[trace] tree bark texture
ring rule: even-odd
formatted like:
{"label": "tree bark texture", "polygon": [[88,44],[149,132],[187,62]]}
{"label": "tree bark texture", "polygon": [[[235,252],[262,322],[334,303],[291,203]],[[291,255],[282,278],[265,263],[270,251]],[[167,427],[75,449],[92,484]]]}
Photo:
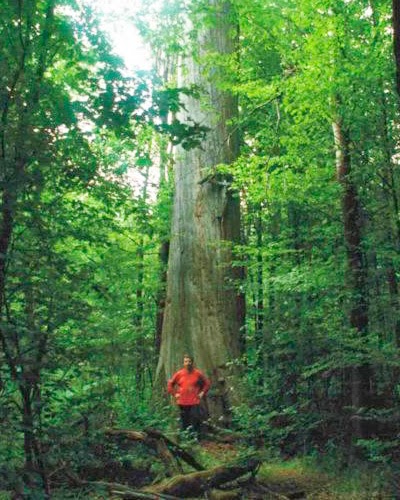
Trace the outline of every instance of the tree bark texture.
{"label": "tree bark texture", "polygon": [[[190,57],[182,62],[179,86],[199,85],[203,93],[202,99],[187,97],[185,101],[185,111],[179,118],[188,124],[192,120],[209,129],[200,146],[189,150],[177,149],[174,171],[175,181],[175,191],[167,281],[167,294],[157,375],[162,385],[182,363],[182,355],[187,351],[194,355],[196,365],[207,373],[214,385],[208,400],[210,413],[214,417],[228,416],[228,393],[232,393],[232,382],[228,375],[227,364],[240,355],[240,332],[243,312],[242,297],[235,291],[234,282],[239,273],[232,268],[232,243],[240,240],[240,220],[239,199],[229,189],[228,181],[214,171],[218,164],[230,164],[238,155],[238,142],[237,131],[228,123],[237,115],[237,99],[230,94],[218,89],[213,79],[218,69],[209,70]],[[232,16],[230,3],[217,0],[209,0],[215,13],[214,23],[198,35],[198,46],[200,62],[209,49],[219,55],[231,56],[235,49],[235,39],[230,20]]]}
{"label": "tree bark texture", "polygon": [[[204,498],[204,494],[209,498],[228,498],[222,492],[218,492],[214,489],[230,483],[246,475],[255,476],[261,464],[259,460],[250,458],[243,463],[231,464],[216,467],[204,471],[185,474],[181,474],[162,482],[139,490],[134,490],[130,487],[123,484],[100,481],[89,481],[83,480],[70,471],[65,472],[66,475],[74,485],[85,486],[93,486],[108,491],[112,497],[120,497],[126,499],[146,499],[150,500],[162,499],[171,500],[181,498]],[[229,498],[235,498],[239,497],[237,490],[233,497],[231,490]]]}
{"label": "tree bark texture", "polygon": [[228,464],[224,466],[219,466],[208,470],[177,476],[157,485],[147,488],[147,492],[164,494],[176,496],[179,498],[191,498],[200,496],[208,492],[213,488],[217,487],[234,480],[246,474],[250,473],[255,475],[261,463],[258,459],[249,459],[245,462],[240,464]]}

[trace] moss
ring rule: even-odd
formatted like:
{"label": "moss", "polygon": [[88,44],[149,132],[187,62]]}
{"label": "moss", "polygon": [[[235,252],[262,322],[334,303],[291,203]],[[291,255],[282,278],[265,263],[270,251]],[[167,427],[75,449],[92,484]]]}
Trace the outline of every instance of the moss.
{"label": "moss", "polygon": [[260,469],[258,476],[259,481],[275,493],[290,496],[300,492],[309,500],[367,500],[392,498],[387,486],[388,483],[380,470],[372,470],[361,467],[353,467],[340,471],[323,469],[320,462],[316,463],[313,459],[293,459],[285,462],[264,463]]}
{"label": "moss", "polygon": [[268,487],[272,492],[284,495],[293,495],[296,493],[303,493],[307,496],[312,493],[318,492],[326,488],[329,484],[331,480],[327,475],[311,468],[308,464],[300,460],[293,460],[293,461],[263,464],[259,471],[258,478],[260,483]]}

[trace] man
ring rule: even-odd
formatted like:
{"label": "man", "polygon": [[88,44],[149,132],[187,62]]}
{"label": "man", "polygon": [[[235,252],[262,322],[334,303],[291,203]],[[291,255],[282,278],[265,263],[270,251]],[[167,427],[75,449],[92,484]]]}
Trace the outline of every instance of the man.
{"label": "man", "polygon": [[180,410],[181,424],[183,430],[187,430],[190,426],[199,437],[201,424],[200,407],[200,401],[207,393],[211,384],[209,379],[198,369],[194,367],[193,357],[186,353],[183,358],[183,368],[176,372],[168,382],[168,392],[174,396]]}

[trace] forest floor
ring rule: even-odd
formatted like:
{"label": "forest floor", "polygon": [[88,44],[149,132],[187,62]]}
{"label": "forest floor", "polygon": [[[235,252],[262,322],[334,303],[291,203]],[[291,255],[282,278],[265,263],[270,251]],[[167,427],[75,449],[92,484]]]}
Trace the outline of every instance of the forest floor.
{"label": "forest floor", "polygon": [[[257,487],[250,485],[246,493],[242,492],[243,498],[287,499],[295,498],[330,499],[335,497],[330,496],[329,491],[332,480],[327,474],[312,470],[308,467],[306,467],[297,460],[290,460],[283,462],[263,462],[257,473]],[[205,442],[201,444],[202,452],[207,454],[208,458],[213,457],[217,462],[222,463],[226,461],[233,461],[241,453],[240,449],[232,445],[209,442]]]}
{"label": "forest floor", "polygon": [[[285,460],[273,459],[264,461],[257,472],[257,483],[265,490],[262,498],[266,500],[273,499],[344,500],[387,500],[400,498],[391,493],[388,484],[370,470],[366,470],[361,467],[351,470],[335,471],[331,463],[329,470],[314,459],[305,457]],[[203,441],[198,452],[200,456],[204,455],[207,460],[213,460],[217,463],[234,461],[244,451],[240,447],[227,443],[218,443],[211,441]],[[261,498],[255,493],[253,497],[250,489],[248,496],[243,496],[240,498]]]}
{"label": "forest floor", "polygon": [[[392,492],[392,488],[378,468],[359,466],[351,468],[340,468],[332,457],[324,462],[321,458],[299,457],[284,460],[278,457],[268,456],[268,450],[250,450],[245,441],[222,442],[209,438],[197,442],[185,439],[177,440],[168,438],[157,430],[147,431],[114,430],[110,433],[113,440],[118,433],[118,448],[122,451],[127,444],[132,452],[142,445],[142,451],[147,449],[149,444],[154,448],[147,456],[155,468],[143,469],[138,478],[137,462],[134,460],[129,471],[125,470],[125,478],[108,466],[106,457],[98,475],[86,467],[80,470],[74,479],[72,472],[64,477],[67,481],[61,480],[58,487],[53,483],[51,500],[82,499],[95,500],[145,498],[151,499],[180,498],[218,500],[282,500],[297,499],[320,500],[388,500],[400,498]],[[177,449],[172,446],[172,450],[180,471],[172,472],[172,453],[168,458],[165,447],[160,454],[161,448],[154,446],[156,438],[170,445],[176,445]],[[211,485],[218,474],[231,474],[233,469],[242,467],[247,462],[248,469],[215,485]],[[0,500],[31,497],[16,497],[0,489]],[[194,487],[198,492],[194,495],[190,485],[185,486],[184,481],[195,478]],[[249,466],[254,456],[256,456],[256,466]],[[210,472],[210,476],[204,479],[202,475]],[[68,479],[72,480],[67,487]]]}

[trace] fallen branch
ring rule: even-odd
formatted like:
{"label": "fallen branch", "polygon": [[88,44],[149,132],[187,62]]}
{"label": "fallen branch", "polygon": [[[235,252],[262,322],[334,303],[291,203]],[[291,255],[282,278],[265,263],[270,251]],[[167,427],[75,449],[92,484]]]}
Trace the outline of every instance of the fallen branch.
{"label": "fallen branch", "polygon": [[220,490],[212,490],[207,494],[207,498],[211,500],[231,500],[243,498],[242,491],[239,489],[235,489],[233,490],[222,491]]}
{"label": "fallen branch", "polygon": [[173,459],[173,457],[181,459],[196,470],[200,471],[205,469],[195,458],[176,443],[156,429],[149,428],[144,431],[137,431],[121,429],[107,429],[105,434],[119,437],[123,437],[129,440],[139,441],[155,450],[160,457],[169,468],[176,472],[182,472],[181,468],[177,471],[177,466]]}
{"label": "fallen branch", "polygon": [[188,465],[192,466],[195,470],[202,471],[206,469],[190,454],[186,451],[177,443],[166,436],[159,431],[155,429],[150,428],[145,431],[150,435],[148,436],[157,437],[164,440],[170,450],[171,450],[173,454],[185,461]]}
{"label": "fallen branch", "polygon": [[163,462],[166,468],[166,472],[168,476],[173,476],[182,472],[182,468],[166,445],[165,440],[150,436],[147,432],[118,429],[107,429],[106,434],[118,437],[122,437],[134,441],[139,441],[154,450]]}
{"label": "fallen branch", "polygon": [[167,481],[144,490],[143,491],[159,494],[167,494],[174,495],[180,498],[194,497],[202,495],[203,493],[235,479],[249,472],[255,474],[260,465],[260,461],[256,459],[250,459],[244,463],[217,467],[209,470],[183,475],[175,476]]}

